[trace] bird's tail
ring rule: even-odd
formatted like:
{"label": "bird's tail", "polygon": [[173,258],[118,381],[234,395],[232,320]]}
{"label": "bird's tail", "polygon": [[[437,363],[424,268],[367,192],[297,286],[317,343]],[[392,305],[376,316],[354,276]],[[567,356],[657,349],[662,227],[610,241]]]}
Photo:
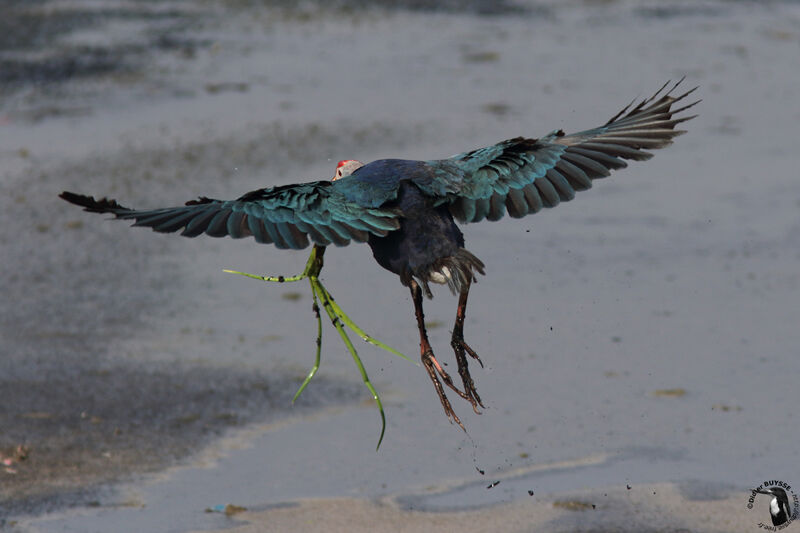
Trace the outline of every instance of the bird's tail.
{"label": "bird's tail", "polygon": [[429,298],[433,298],[428,282],[447,284],[453,295],[458,295],[476,280],[476,273],[485,275],[484,264],[479,258],[464,248],[459,248],[455,254],[437,260],[433,263],[413,272],[413,276],[420,280],[424,293]]}

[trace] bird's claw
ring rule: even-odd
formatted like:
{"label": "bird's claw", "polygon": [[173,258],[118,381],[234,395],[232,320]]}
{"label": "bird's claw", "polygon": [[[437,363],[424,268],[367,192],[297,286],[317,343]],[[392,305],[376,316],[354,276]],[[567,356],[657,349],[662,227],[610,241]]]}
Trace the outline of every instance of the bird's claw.
{"label": "bird's claw", "polygon": [[462,349],[467,353],[480,364],[481,368],[484,368],[482,361],[478,354],[464,341],[463,337],[456,337],[455,334],[451,341],[451,345],[455,351]]}
{"label": "bird's claw", "polygon": [[444,369],[435,357],[431,348],[422,353],[422,359],[427,366],[429,361],[436,374],[441,377],[442,382],[464,399],[469,401],[469,396],[466,392],[462,391],[455,386],[453,381],[449,374]]}
{"label": "bird's claw", "polygon": [[454,334],[451,341],[451,345],[454,351],[458,365],[458,370],[464,386],[465,399],[470,402],[476,415],[481,413],[478,407],[485,408],[475,386],[470,374],[467,361],[465,354],[468,353],[472,358],[476,359],[483,369],[483,363],[478,355],[464,340],[460,335]]}
{"label": "bird's claw", "polygon": [[450,377],[434,357],[432,350],[428,349],[422,353],[422,361],[427,371],[437,393],[446,415],[451,421],[456,423],[462,430],[466,432],[464,425],[453,409],[444,391],[444,389],[438,375],[441,375],[442,379],[447,385],[461,396],[468,400],[465,394],[454,386]]}

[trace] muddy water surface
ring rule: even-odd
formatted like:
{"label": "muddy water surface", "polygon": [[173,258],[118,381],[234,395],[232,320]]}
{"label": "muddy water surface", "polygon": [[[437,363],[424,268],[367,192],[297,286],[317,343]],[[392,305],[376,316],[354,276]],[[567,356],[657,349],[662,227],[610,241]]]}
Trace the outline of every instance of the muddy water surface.
{"label": "muddy water surface", "polygon": [[[508,5],[473,3],[465,10],[410,3],[398,9],[342,2],[334,10],[312,2],[297,8],[250,2],[134,2],[125,4],[13,2],[14,32],[3,32],[0,125],[0,245],[3,251],[0,311],[0,451],[9,457],[20,443],[30,452],[0,474],[3,519],[33,531],[179,531],[225,525],[226,516],[202,511],[227,502],[255,509],[299,498],[396,496],[402,505],[426,510],[457,510],[573,490],[674,481],[690,499],[728,497],[764,479],[798,477],[796,408],[798,302],[800,298],[800,204],[795,136],[800,12],[793,2],[536,2]],[[380,421],[350,360],[330,328],[325,331],[323,367],[297,406],[290,399],[313,359],[315,325],[306,286],[267,286],[221,273],[224,268],[289,275],[302,269],[306,255],[238,241],[156,235],[81,212],[55,198],[64,189],[112,196],[137,207],[177,205],[197,196],[230,197],[264,186],[329,177],[339,158],[441,157],[518,135],[539,136],[553,129],[576,130],[600,124],[627,102],[683,75],[704,100],[686,135],[647,163],[634,164],[569,203],[535,217],[466,226],[467,247],[487,263],[487,277],[473,287],[465,334],[487,365],[472,372],[488,408],[481,417],[457,402],[469,435],[446,422],[423,369],[359,343],[360,353],[387,406],[388,428],[383,447],[374,452]],[[418,349],[411,302],[398,280],[375,265],[365,245],[327,250],[324,282],[360,326],[411,356]],[[446,360],[455,301],[444,289],[426,306],[435,350]]]}

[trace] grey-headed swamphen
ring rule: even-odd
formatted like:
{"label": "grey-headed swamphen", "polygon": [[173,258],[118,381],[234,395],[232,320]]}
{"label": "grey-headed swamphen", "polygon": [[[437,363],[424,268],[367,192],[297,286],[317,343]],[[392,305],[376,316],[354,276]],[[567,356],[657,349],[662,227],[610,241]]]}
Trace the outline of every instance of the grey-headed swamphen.
{"label": "grey-headed swamphen", "polygon": [[[630,104],[602,126],[572,134],[557,130],[538,139],[518,137],[441,160],[424,161],[385,159],[363,164],[352,159],[340,162],[335,179],[272,187],[252,191],[234,200],[219,200],[202,197],[177,207],[143,210],[132,210],[114,201],[65,192],[60,197],[93,213],[109,213],[164,233],[180,231],[182,236],[253,237],[259,243],[273,243],[279,248],[303,249],[313,242],[319,248],[334,244],[341,247],[352,241],[368,243],[378,264],[399,276],[401,283],[411,289],[419,329],[421,357],[447,416],[464,428],[445,394],[442,382],[471,404],[476,413],[483,405],[469,372],[467,354],[480,362],[478,355],[463,339],[463,328],[469,288],[477,273],[484,274],[484,263],[464,247],[464,237],[455,222],[467,223],[501,219],[506,211],[516,219],[572,199],[576,192],[591,188],[593,181],[627,165],[625,160],[646,160],[653,156],[647,151],[671,145],[673,138],[684,132],[674,128],[694,116],[675,116],[698,102],[674,108],[695,89],[673,97],[677,83],[669,90],[662,89],[637,105]],[[446,284],[459,298],[451,342],[464,388],[459,389],[435,357],[427,336],[423,314],[423,293],[431,298],[429,283]]]}

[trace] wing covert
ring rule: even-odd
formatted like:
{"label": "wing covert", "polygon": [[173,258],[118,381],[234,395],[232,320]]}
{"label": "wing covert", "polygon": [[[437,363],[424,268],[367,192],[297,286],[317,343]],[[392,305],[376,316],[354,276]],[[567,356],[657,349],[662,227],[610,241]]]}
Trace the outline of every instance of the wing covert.
{"label": "wing covert", "polygon": [[252,191],[235,200],[224,201],[204,197],[188,202],[183,206],[148,210],[133,210],[106,198],[96,200],[92,197],[64,191],[60,197],[91,212],[112,214],[119,219],[134,220],[134,226],[151,227],[154,231],[168,233],[181,231],[182,236],[192,237],[204,234],[214,237],[229,236],[233,238],[253,236],[258,243],[273,243],[279,248],[301,249],[307,247],[310,241],[323,246],[332,245],[346,246],[351,240],[361,242],[368,240],[370,234],[383,235],[399,227],[398,215],[393,210],[362,206],[347,198],[327,180],[307,183],[267,188]]}

